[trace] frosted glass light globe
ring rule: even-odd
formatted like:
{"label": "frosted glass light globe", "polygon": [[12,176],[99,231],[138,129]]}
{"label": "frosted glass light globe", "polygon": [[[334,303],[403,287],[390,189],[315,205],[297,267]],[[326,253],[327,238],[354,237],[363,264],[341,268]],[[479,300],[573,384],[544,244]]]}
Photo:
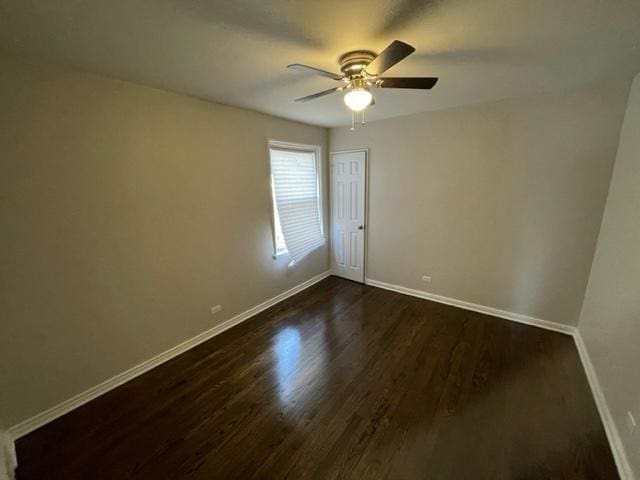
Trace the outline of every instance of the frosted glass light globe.
{"label": "frosted glass light globe", "polygon": [[368,106],[369,106],[372,100],[372,94],[367,90],[363,88],[354,88],[346,93],[344,96],[344,101],[347,107],[353,111],[358,112],[364,110]]}

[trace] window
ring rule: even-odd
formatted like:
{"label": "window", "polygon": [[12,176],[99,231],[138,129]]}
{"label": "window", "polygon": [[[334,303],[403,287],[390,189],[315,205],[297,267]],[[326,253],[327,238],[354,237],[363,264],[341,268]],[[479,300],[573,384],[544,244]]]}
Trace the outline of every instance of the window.
{"label": "window", "polygon": [[287,253],[291,256],[291,266],[314,250],[325,244],[322,222],[319,171],[319,148],[275,142],[269,142],[270,158],[275,251],[277,256]]}

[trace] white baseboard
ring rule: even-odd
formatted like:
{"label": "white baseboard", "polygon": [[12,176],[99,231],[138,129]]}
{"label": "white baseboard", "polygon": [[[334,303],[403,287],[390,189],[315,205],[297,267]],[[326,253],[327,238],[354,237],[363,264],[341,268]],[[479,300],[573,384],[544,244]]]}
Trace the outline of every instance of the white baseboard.
{"label": "white baseboard", "polygon": [[529,325],[567,334],[573,337],[585,372],[616,463],[621,480],[636,480],[624,451],[617,427],[614,422],[602,391],[589,355],[578,328],[532,317],[460,300],[366,278],[365,283],[369,285],[461,308],[478,312]]}
{"label": "white baseboard", "polygon": [[[331,274],[327,271],[312,278],[180,344],[53,407],[10,428],[9,433],[12,439],[17,439],[82,405],[165,362],[236,325],[324,279]],[[548,321],[422,291],[365,278],[365,284],[473,311],[566,334],[573,336],[584,368],[622,480],[636,480],[628,461],[616,426],[609,410],[587,350],[579,331],[575,327]]]}
{"label": "white baseboard", "polygon": [[14,480],[14,474],[17,464],[16,454],[12,436],[7,432],[0,430],[0,480]]}
{"label": "white baseboard", "polygon": [[595,370],[587,349],[579,330],[576,330],[574,337],[575,343],[583,365],[597,407],[615,460],[621,480],[634,480],[635,477],[628,460],[616,425],[609,409],[603,392]]}
{"label": "white baseboard", "polygon": [[549,321],[511,312],[456,299],[405,287],[367,278],[364,282],[369,285],[437,302],[501,318],[558,332],[569,335],[573,335],[576,329],[572,326]]}
{"label": "white baseboard", "polygon": [[99,384],[8,429],[10,434],[15,440],[19,438],[109,391],[169,360],[240,323],[326,278],[331,274],[328,270],[256,306],[249,309],[194,337]]}

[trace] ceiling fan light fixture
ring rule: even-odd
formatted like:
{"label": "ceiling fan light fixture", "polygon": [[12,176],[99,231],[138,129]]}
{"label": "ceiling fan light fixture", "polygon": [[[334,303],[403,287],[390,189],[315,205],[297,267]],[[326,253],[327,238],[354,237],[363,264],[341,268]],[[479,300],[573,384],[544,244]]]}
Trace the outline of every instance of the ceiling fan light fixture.
{"label": "ceiling fan light fixture", "polygon": [[337,74],[332,72],[301,64],[291,64],[287,68],[303,73],[322,76],[343,83],[343,85],[295,99],[296,102],[305,102],[338,92],[344,92],[344,103],[351,111],[353,131],[355,127],[356,114],[361,112],[362,125],[365,125],[365,110],[375,103],[369,88],[429,90],[438,82],[438,77],[383,77],[384,73],[414,52],[416,48],[396,39],[378,54],[367,50],[355,50],[347,52],[340,56],[338,60],[341,74]]}
{"label": "ceiling fan light fixture", "polygon": [[347,92],[344,96],[344,102],[348,108],[355,112],[359,112],[363,110],[371,104],[373,98],[371,93],[368,89],[364,88],[353,88]]}

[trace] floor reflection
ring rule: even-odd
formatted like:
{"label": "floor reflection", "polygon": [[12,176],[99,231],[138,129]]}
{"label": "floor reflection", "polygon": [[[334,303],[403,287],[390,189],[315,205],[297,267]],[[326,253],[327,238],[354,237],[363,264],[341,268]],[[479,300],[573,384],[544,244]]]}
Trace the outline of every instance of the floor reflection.
{"label": "floor reflection", "polygon": [[297,383],[296,380],[297,373],[300,367],[302,348],[301,338],[298,330],[292,327],[288,327],[278,333],[275,340],[276,374],[279,387],[279,395],[282,402],[288,403],[292,398]]}
{"label": "floor reflection", "polygon": [[274,339],[273,352],[275,367],[275,379],[277,383],[279,398],[283,406],[304,405],[303,399],[310,400],[309,395],[314,398],[316,393],[324,388],[327,380],[327,356],[330,349],[331,338],[328,334],[324,321],[314,324],[317,328],[310,332],[302,327],[297,327],[288,326],[277,333]]}

